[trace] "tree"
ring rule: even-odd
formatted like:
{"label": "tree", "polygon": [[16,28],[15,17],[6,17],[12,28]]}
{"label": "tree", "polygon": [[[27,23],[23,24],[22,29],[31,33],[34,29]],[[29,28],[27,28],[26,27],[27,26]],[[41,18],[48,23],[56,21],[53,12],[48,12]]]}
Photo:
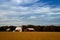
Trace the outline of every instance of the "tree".
{"label": "tree", "polygon": [[11,31],[15,30],[16,26],[9,26],[10,30]]}

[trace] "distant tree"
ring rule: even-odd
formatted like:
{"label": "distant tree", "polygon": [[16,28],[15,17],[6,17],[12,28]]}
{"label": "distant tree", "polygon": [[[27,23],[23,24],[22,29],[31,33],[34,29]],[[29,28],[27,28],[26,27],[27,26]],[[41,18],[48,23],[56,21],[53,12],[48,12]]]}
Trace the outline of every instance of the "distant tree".
{"label": "distant tree", "polygon": [[56,32],[60,32],[60,26],[56,26],[55,30]]}
{"label": "distant tree", "polygon": [[48,26],[46,26],[43,28],[43,32],[44,31],[48,32],[50,29]]}
{"label": "distant tree", "polygon": [[34,26],[35,31],[39,32],[41,28],[39,27],[41,26]]}
{"label": "distant tree", "polygon": [[32,28],[34,28],[34,25],[27,25],[27,27]]}
{"label": "distant tree", "polygon": [[48,26],[50,27],[50,31],[54,32],[55,30],[55,26]]}
{"label": "distant tree", "polygon": [[26,26],[24,25],[22,25],[22,31],[24,32],[26,28]]}
{"label": "distant tree", "polygon": [[11,31],[15,30],[16,26],[9,26],[10,30]]}
{"label": "distant tree", "polygon": [[5,27],[0,27],[0,31],[6,31]]}
{"label": "distant tree", "polygon": [[44,27],[46,26],[40,26],[40,31],[43,32],[44,31]]}

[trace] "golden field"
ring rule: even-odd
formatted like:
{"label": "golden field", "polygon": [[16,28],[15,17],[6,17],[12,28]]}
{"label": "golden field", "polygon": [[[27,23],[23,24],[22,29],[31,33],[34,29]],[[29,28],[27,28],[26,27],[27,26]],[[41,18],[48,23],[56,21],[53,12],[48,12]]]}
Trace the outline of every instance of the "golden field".
{"label": "golden field", "polygon": [[60,40],[60,32],[0,32],[0,40]]}

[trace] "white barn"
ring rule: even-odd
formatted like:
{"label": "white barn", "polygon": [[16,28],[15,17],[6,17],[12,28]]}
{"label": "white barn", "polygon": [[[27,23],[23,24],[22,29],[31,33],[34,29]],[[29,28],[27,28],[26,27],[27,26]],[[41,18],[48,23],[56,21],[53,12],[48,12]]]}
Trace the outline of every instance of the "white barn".
{"label": "white barn", "polygon": [[12,32],[22,32],[22,27],[16,27],[14,31]]}

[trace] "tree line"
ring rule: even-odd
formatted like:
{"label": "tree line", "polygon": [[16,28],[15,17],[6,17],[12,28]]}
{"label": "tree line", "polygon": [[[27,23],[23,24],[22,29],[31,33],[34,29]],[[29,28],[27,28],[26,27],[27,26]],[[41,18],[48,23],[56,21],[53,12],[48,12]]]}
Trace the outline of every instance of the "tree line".
{"label": "tree line", "polygon": [[[37,25],[39,26],[31,25],[23,25],[21,26],[22,28],[22,32],[25,32],[25,29],[28,28],[34,28],[36,32],[60,32],[60,26],[56,26],[52,25],[48,26],[43,26]],[[7,32],[7,28],[8,29],[10,29],[8,32],[13,32],[17,26],[0,26],[0,32]]]}
{"label": "tree line", "polygon": [[60,32],[60,26],[52,26],[54,25],[47,26],[43,26],[37,25],[39,26],[31,25],[26,25],[28,26],[23,25],[22,28],[24,33],[24,29],[29,28],[34,28],[36,32]]}
{"label": "tree line", "polygon": [[9,32],[13,32],[11,31],[15,30],[16,26],[1,26],[0,28],[0,32],[7,32],[7,29],[10,29]]}

